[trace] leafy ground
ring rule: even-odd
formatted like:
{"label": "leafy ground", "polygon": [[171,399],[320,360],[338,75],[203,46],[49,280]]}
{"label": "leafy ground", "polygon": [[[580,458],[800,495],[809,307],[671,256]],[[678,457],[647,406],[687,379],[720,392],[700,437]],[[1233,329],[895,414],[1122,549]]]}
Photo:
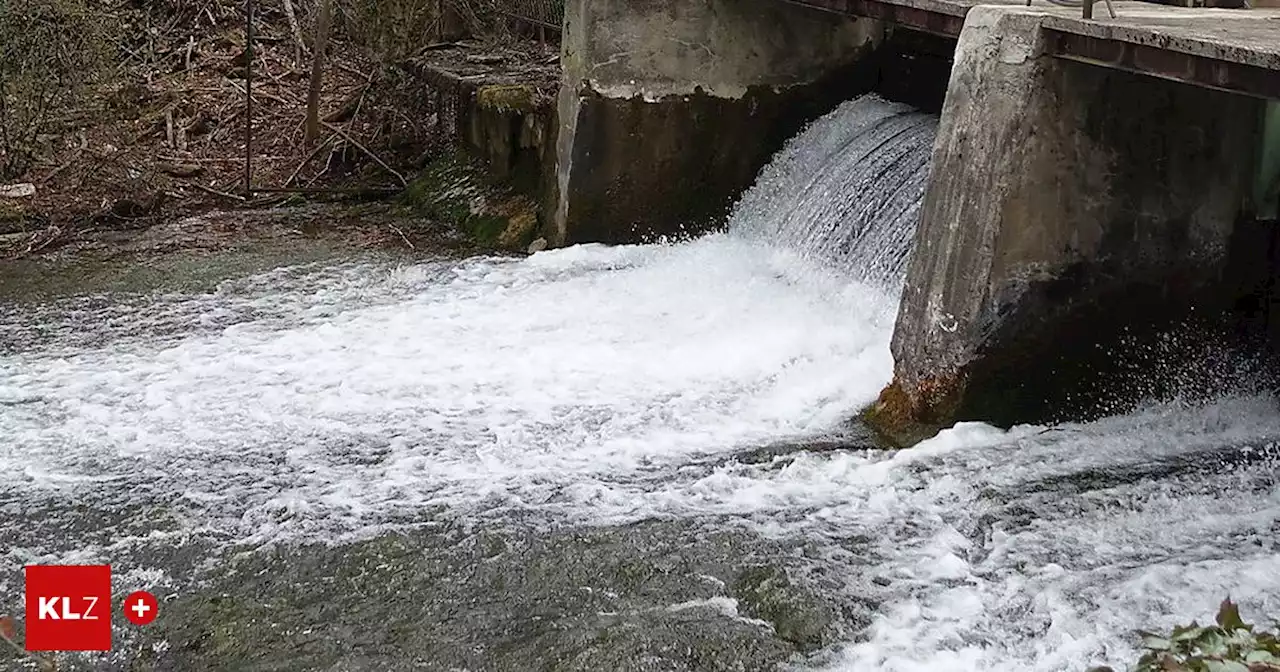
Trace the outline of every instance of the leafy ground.
{"label": "leafy ground", "polygon": [[[49,112],[41,130],[35,161],[23,174],[0,181],[0,260],[44,253],[69,245],[114,238],[103,233],[143,229],[193,214],[226,209],[256,210],[299,203],[304,198],[369,200],[400,191],[414,172],[444,147],[430,97],[395,62],[414,56],[402,46],[387,46],[385,37],[361,33],[359,0],[338,0],[320,95],[321,133],[316,143],[305,142],[304,127],[317,9],[309,0],[260,0],[255,14],[252,65],[249,69],[244,7],[214,0],[168,0],[113,7],[107,13],[121,21],[116,59],[83,95]],[[420,29],[421,34],[394,36],[430,48],[444,29],[408,15],[396,25]],[[4,185],[34,185],[35,195],[5,199]],[[270,192],[285,187],[329,191],[321,196]],[[384,3],[382,19],[392,6],[409,13],[414,1]],[[269,191],[245,193],[247,154],[254,187]],[[497,46],[500,35],[478,40]]]}

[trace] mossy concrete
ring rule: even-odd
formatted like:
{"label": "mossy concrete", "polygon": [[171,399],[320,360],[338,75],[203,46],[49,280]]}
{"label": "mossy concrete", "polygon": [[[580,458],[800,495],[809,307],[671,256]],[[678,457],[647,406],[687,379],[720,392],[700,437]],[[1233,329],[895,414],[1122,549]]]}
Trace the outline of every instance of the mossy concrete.
{"label": "mossy concrete", "polygon": [[[425,95],[432,95],[442,137],[448,141],[443,153],[466,152],[480,182],[494,186],[499,185],[536,203],[532,234],[500,234],[493,222],[482,223],[477,232],[480,238],[514,250],[520,241],[533,240],[553,217],[557,202],[555,163],[557,120],[554,99],[557,67],[546,60],[546,53],[523,44],[515,45],[495,61],[491,52],[475,45],[465,45],[429,51],[421,58],[402,65],[425,85]],[[435,178],[430,177],[415,188],[419,191]],[[521,232],[529,226],[522,217]],[[499,207],[503,212],[512,208]]]}
{"label": "mossy concrete", "polygon": [[481,161],[461,150],[441,157],[430,163],[401,195],[401,202],[422,216],[449,224],[481,246],[516,251],[525,250],[537,233],[539,203],[492,174]]}
{"label": "mossy concrete", "polygon": [[476,94],[477,105],[482,109],[500,112],[515,112],[528,113],[538,111],[537,92],[534,86],[526,84],[494,84],[478,87]]}

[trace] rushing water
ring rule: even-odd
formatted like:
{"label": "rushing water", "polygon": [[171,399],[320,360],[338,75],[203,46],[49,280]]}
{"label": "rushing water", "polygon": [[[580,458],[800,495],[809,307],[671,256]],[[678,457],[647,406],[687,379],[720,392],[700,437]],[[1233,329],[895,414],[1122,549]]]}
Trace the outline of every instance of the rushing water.
{"label": "rushing water", "polygon": [[[224,282],[209,293],[114,294],[0,308],[0,533],[11,569],[0,576],[0,590],[16,596],[24,562],[111,561],[131,585],[172,585],[228,549],[364,540],[440,517],[495,529],[533,519],[539,529],[606,527],[656,520],[746,532],[782,545],[799,538],[812,546],[797,571],[836,604],[875,605],[869,623],[794,665],[833,670],[1077,670],[1089,664],[1133,660],[1133,629],[1205,617],[1227,593],[1241,602],[1248,618],[1280,613],[1279,491],[1275,479],[1280,416],[1269,396],[1243,395],[1203,403],[1155,402],[1128,416],[1053,428],[961,425],[911,451],[889,454],[843,444],[855,411],[871,401],[892,374],[888,342],[932,135],[932,119],[871,98],[850,102],[796,138],[740,204],[729,231],[680,244],[618,247],[582,246],[516,259],[308,264]],[[733,598],[690,595],[670,608],[715,607],[751,629],[771,625],[738,616]]]}

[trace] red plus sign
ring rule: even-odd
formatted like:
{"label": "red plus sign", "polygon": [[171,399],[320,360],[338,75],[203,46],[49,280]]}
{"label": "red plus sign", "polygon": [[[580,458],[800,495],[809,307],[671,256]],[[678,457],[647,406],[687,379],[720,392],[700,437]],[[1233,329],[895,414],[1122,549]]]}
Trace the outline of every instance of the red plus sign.
{"label": "red plus sign", "polygon": [[156,618],[158,611],[158,602],[154,595],[145,591],[138,591],[131,594],[125,599],[123,608],[127,619],[137,625],[146,625],[150,623]]}

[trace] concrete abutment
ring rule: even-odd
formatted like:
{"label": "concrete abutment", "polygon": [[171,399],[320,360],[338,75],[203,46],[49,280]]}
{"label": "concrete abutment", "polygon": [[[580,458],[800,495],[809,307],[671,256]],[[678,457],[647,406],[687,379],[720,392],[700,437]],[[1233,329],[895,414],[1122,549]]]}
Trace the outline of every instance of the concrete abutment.
{"label": "concrete abutment", "polygon": [[897,445],[910,445],[959,420],[980,420],[1004,424],[1084,417],[1129,401],[1114,394],[1136,380],[1124,380],[1136,348],[1168,331],[1230,330],[1233,303],[1243,287],[1263,281],[1240,269],[1266,269],[1269,261],[1250,220],[1262,100],[1054,58],[1047,55],[1038,15],[1007,8],[977,7],[967,15],[940,124],[930,183],[893,341],[895,380],[865,417]]}
{"label": "concrete abutment", "polygon": [[560,202],[548,237],[555,245],[582,242],[624,243],[694,232],[721,220],[735,198],[751,184],[760,168],[804,123],[870,87],[874,72],[863,62],[883,37],[883,25],[868,19],[842,18],[769,0],[571,0],[567,3],[563,49],[564,82],[559,98],[558,179]]}

